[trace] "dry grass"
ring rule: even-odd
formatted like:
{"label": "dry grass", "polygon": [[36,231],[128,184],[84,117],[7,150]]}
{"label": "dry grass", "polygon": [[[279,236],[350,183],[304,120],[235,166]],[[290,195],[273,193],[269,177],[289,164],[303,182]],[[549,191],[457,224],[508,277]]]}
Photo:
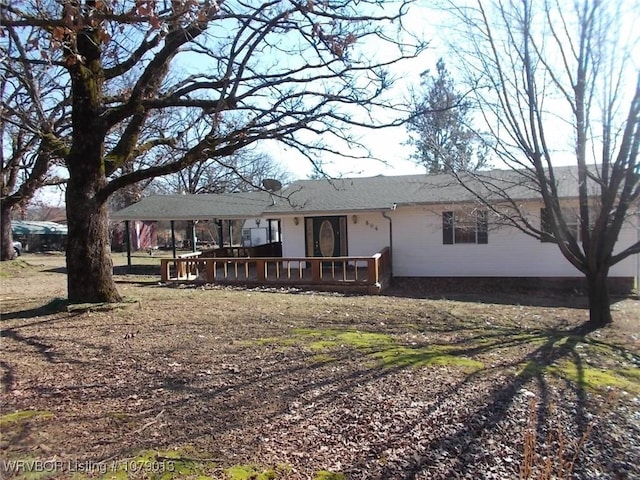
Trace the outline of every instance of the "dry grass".
{"label": "dry grass", "polygon": [[[360,478],[517,478],[535,439],[549,451],[562,447],[572,464],[574,478],[631,478],[640,474],[639,466],[629,459],[640,457],[640,420],[637,414],[640,394],[638,321],[640,302],[626,298],[615,305],[615,326],[585,335],[578,329],[588,316],[581,299],[495,295],[479,297],[466,293],[443,299],[416,298],[407,290],[384,296],[351,296],[295,291],[168,287],[158,284],[158,275],[116,275],[118,286],[128,302],[115,309],[66,309],[63,257],[24,256],[21,261],[0,265],[2,324],[2,459],[55,459],[63,464],[120,465],[127,459],[176,458],[186,466],[175,478],[198,474],[209,478],[241,478],[239,471],[249,471],[253,478],[312,478],[331,473]],[[55,478],[99,476],[105,472],[70,472],[56,469]],[[130,478],[161,478],[153,472],[128,472]],[[531,398],[536,404],[535,425],[528,421]],[[154,263],[157,257],[138,256],[138,265]],[[601,409],[609,392],[618,400]],[[125,263],[123,256],[116,256],[116,265]]]}

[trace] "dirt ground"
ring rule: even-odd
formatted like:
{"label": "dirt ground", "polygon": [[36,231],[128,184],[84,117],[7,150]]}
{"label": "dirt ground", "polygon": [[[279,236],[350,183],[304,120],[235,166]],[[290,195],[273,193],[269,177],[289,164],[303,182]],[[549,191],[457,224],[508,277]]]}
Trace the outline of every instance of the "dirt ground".
{"label": "dirt ground", "polygon": [[583,297],[462,292],[418,293],[404,287],[376,297],[275,289],[245,289],[204,285],[183,287],[162,285],[152,265],[157,259],[136,257],[137,274],[126,274],[122,255],[115,255],[117,284],[126,301],[118,306],[67,306],[63,255],[24,255],[20,260],[0,264],[1,356],[0,477],[5,478],[67,478],[364,479],[533,478],[640,479],[640,301],[632,298],[615,298],[613,326],[587,334],[582,327],[588,316]]}

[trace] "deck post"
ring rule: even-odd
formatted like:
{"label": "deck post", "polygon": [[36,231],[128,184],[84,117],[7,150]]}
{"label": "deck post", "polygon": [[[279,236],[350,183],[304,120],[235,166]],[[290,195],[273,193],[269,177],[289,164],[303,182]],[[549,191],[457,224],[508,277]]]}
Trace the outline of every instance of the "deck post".
{"label": "deck post", "polygon": [[368,264],[368,284],[375,285],[379,280],[379,257],[377,255],[367,260]]}
{"label": "deck post", "polygon": [[130,228],[130,224],[129,220],[125,220],[125,228],[124,237],[126,244],[128,273],[131,273],[132,267],[132,260],[131,255],[132,251],[131,247]]}
{"label": "deck post", "polygon": [[319,261],[315,259],[314,259],[310,261],[311,265],[312,280],[314,284],[320,284],[321,282],[321,261]]}
{"label": "deck post", "polygon": [[162,259],[161,262],[161,281],[164,283],[168,282],[169,278],[169,265],[171,261],[171,260],[166,259]]}
{"label": "deck post", "polygon": [[179,260],[176,260],[177,264],[177,278],[180,279],[187,278],[188,280],[187,272],[187,268],[186,262],[181,259],[177,259]]}
{"label": "deck post", "polygon": [[206,268],[207,282],[210,283],[214,283],[215,279],[216,265],[216,260],[214,259],[206,259]]}
{"label": "deck post", "polygon": [[176,221],[172,220],[170,221],[171,229],[172,249],[173,256],[175,259],[176,255],[176,245],[175,226],[175,222]]}
{"label": "deck post", "polygon": [[265,269],[266,261],[262,259],[257,259],[255,260],[256,264],[256,268],[257,280],[260,282],[264,282],[266,278],[265,271]]}

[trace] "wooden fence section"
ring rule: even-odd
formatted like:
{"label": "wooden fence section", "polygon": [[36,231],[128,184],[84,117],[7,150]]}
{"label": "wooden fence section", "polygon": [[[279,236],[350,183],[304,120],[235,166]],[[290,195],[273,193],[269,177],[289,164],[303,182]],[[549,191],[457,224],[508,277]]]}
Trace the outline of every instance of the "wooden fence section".
{"label": "wooden fence section", "polygon": [[219,257],[211,258],[195,257],[168,259],[161,259],[161,278],[163,282],[193,282],[197,281],[209,283],[281,286],[296,286],[334,290],[354,290],[378,293],[387,286],[391,276],[390,251],[386,248],[370,257],[361,256],[355,257],[269,257],[245,258],[231,257],[223,258]]}

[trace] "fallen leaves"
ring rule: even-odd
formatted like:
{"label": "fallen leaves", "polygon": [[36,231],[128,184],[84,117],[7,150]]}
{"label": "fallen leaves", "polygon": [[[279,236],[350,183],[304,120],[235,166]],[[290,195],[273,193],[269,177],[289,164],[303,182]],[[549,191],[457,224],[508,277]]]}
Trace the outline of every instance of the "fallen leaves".
{"label": "fallen leaves", "polygon": [[[526,433],[538,443],[538,452],[557,452],[558,438],[548,432],[561,432],[568,448],[581,438],[587,424],[593,428],[577,458],[574,479],[640,477],[640,422],[640,400],[636,394],[619,392],[619,401],[602,411],[603,394],[588,389],[578,376],[555,375],[565,360],[588,367],[628,372],[627,381],[638,382],[632,371],[638,364],[637,338],[613,327],[581,341],[562,358],[557,358],[569,337],[561,332],[582,322],[584,311],[559,304],[554,307],[397,297],[359,297],[331,294],[215,288],[200,290],[140,286],[131,281],[122,290],[145,300],[135,309],[66,312],[44,311],[36,318],[21,316],[21,311],[37,307],[38,295],[24,291],[26,300],[3,303],[3,311],[13,318],[3,320],[3,393],[3,412],[50,411],[54,415],[45,422],[26,419],[11,431],[4,431],[1,443],[3,459],[28,455],[69,460],[118,458],[143,449],[189,446],[232,465],[290,466],[277,474],[286,479],[311,478],[319,471],[340,472],[350,479],[379,479],[518,478],[524,457]],[[466,370],[455,363],[394,364],[383,368],[374,354],[392,345],[407,349],[437,351],[478,362],[483,368]],[[637,327],[638,302],[628,301],[616,312],[633,333]],[[538,411],[535,426],[529,422],[531,401]]]}

